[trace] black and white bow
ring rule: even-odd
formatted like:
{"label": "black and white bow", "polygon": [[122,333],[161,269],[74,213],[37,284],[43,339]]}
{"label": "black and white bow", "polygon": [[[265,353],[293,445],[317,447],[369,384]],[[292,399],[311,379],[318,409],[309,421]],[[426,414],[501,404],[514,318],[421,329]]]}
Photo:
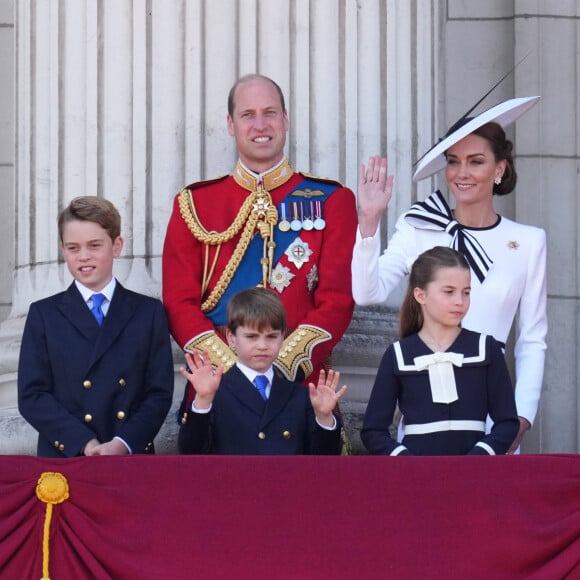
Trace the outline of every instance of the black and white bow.
{"label": "black and white bow", "polygon": [[445,231],[452,237],[449,246],[463,254],[480,282],[484,281],[486,275],[494,261],[487,254],[477,239],[465,228],[458,222],[454,218],[450,208],[440,192],[436,191],[429,196],[425,201],[415,203],[405,214],[405,220],[415,228]]}

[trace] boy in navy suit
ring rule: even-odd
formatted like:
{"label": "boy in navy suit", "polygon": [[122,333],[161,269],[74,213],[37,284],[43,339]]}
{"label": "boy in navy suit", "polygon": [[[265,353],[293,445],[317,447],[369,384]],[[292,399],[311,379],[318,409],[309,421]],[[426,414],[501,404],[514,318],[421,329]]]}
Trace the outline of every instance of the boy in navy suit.
{"label": "boy in navy suit", "polygon": [[21,344],[18,375],[18,398],[21,415],[39,432],[37,454],[44,457],[69,457],[153,452],[153,439],[162,425],[171,405],[174,379],[172,357],[167,321],[160,301],[125,289],[113,276],[113,262],[121,253],[123,242],[120,233],[120,216],[116,208],[107,200],[93,196],[76,197],[59,215],[58,224],[62,253],[74,281],[66,291],[34,303],[30,307]]}
{"label": "boy in navy suit", "polygon": [[195,396],[191,408],[186,410],[179,433],[179,449],[181,453],[201,453],[267,455],[315,454],[340,454],[340,426],[332,411],[346,390],[346,385],[336,392],[340,373],[321,370],[317,387],[312,382],[307,389],[303,384],[289,381],[275,374],[272,364],[278,355],[285,337],[286,319],[284,307],[279,297],[272,291],[258,287],[245,290],[234,295],[228,304],[226,337],[229,345],[238,355],[237,364],[224,374],[222,365],[213,371],[208,353],[186,353],[187,368],[182,368],[181,373],[195,388]]}

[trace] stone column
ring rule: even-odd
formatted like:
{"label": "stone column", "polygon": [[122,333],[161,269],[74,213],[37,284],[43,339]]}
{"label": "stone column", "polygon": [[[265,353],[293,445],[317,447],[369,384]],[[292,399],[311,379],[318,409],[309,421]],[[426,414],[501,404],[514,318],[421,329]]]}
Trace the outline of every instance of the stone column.
{"label": "stone column", "polygon": [[[35,436],[19,417],[16,408],[16,375],[18,352],[26,313],[31,302],[64,289],[72,279],[59,255],[56,218],[59,210],[77,195],[98,195],[110,199],[120,211],[125,245],[123,256],[115,263],[115,275],[127,286],[152,295],[160,296],[160,259],[168,197],[160,187],[154,194],[150,173],[152,97],[149,89],[151,20],[148,3],[111,0],[48,2],[17,0],[17,91],[16,258],[12,312],[0,329],[0,452],[23,453],[34,452]],[[174,190],[183,176],[183,171],[175,171],[166,186]],[[164,21],[176,16],[169,25],[179,28],[179,11],[159,16]],[[172,120],[168,114],[158,119],[160,136]],[[158,108],[179,115],[182,110],[164,104]],[[170,173],[175,164],[160,162]],[[166,131],[176,140],[174,127]]]}
{"label": "stone column", "polygon": [[[174,195],[185,184],[230,172],[236,160],[235,148],[226,129],[226,98],[230,87],[239,75],[258,71],[277,80],[287,96],[291,126],[286,150],[296,169],[339,180],[356,191],[359,163],[378,153],[390,156],[390,170],[397,175],[397,195],[384,222],[385,239],[397,216],[419,193],[411,181],[411,163],[432,140],[432,100],[436,94],[439,3],[410,3],[404,0],[275,0],[15,0],[17,72],[16,107],[15,263],[11,313],[0,327],[0,453],[33,453],[35,436],[19,417],[16,407],[16,374],[19,345],[29,303],[64,289],[72,280],[58,253],[57,212],[78,194],[93,194],[108,198],[120,209],[126,243],[122,257],[116,262],[115,273],[122,283],[137,291],[159,296],[162,245]],[[373,336],[385,324],[387,338],[390,317],[379,309],[359,312],[346,348],[338,348],[335,363],[353,377],[350,401],[363,408],[383,346],[362,336],[362,321],[370,320]],[[176,421],[169,416],[159,450],[173,449]],[[177,381],[175,400],[181,398],[182,379]],[[176,365],[182,361],[176,350]]]}

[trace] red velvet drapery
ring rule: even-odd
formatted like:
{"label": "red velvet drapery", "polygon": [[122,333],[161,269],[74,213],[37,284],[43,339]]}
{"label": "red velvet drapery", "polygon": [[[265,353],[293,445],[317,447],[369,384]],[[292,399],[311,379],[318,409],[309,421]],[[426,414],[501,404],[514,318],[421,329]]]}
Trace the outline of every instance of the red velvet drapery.
{"label": "red velvet drapery", "polygon": [[192,457],[164,456],[100,457],[53,461],[30,457],[0,456],[0,579],[40,579],[43,572],[43,535],[46,507],[34,491],[42,472],[61,472],[68,481],[70,497],[54,507],[50,526],[49,563],[51,580],[95,578],[99,579],[274,578],[396,578],[542,579],[580,578],[580,457],[571,455],[531,455],[496,457],[425,458],[403,457]]}

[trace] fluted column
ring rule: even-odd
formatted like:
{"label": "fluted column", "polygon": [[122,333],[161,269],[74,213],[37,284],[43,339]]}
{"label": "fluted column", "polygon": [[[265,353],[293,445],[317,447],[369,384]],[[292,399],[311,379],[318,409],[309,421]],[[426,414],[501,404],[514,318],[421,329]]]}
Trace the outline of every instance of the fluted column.
{"label": "fluted column", "polygon": [[[151,31],[151,19],[148,3],[125,0],[79,0],[52,1],[18,0],[16,17],[17,75],[17,104],[16,245],[13,299],[10,317],[0,326],[0,408],[16,408],[16,374],[18,353],[25,316],[31,302],[64,289],[73,280],[59,256],[59,242],[56,222],[58,213],[74,196],[87,194],[107,197],[118,207],[122,217],[122,230],[126,241],[123,256],[115,262],[115,273],[122,282],[145,293],[160,295],[159,266],[163,234],[155,235],[155,201],[149,177],[151,100],[149,86],[151,72],[148,59]],[[159,224],[156,231],[164,230],[164,224]],[[167,202],[165,194],[158,206]]]}
{"label": "fluted column", "polygon": [[[431,109],[434,79],[431,54],[438,10],[428,2],[413,3],[397,0],[142,0],[15,0],[17,72],[16,212],[15,216],[16,242],[12,311],[0,327],[0,414],[6,409],[17,419],[15,384],[20,339],[29,303],[64,289],[72,280],[60,257],[56,220],[58,212],[76,195],[93,194],[108,198],[120,209],[125,246],[114,272],[125,286],[159,297],[162,247],[174,195],[187,183],[230,172],[236,160],[235,146],[226,129],[226,99],[230,86],[241,75],[258,71],[277,80],[286,95],[290,118],[287,152],[295,168],[339,180],[356,190],[359,163],[375,153],[390,155],[390,170],[396,173],[399,194],[385,223],[385,238],[395,216],[417,193],[412,184],[410,166],[417,150],[416,131],[430,130],[431,115],[417,112]],[[363,370],[348,349],[342,351],[340,365],[361,376],[362,398],[368,393],[374,368],[365,361]],[[414,70],[418,67],[427,74],[418,82]],[[13,445],[8,451],[23,451]]]}

